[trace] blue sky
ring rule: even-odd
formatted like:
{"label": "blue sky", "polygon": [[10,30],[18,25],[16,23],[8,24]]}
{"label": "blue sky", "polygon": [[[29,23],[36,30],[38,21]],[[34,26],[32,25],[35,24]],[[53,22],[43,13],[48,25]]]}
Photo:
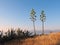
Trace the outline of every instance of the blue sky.
{"label": "blue sky", "polygon": [[32,8],[34,8],[36,12],[37,19],[35,23],[36,27],[36,30],[41,30],[41,24],[40,17],[39,17],[42,10],[44,10],[46,15],[45,29],[48,30],[48,29],[51,30],[57,30],[58,29],[59,31],[60,27],[60,20],[59,22],[60,16],[60,0],[0,0],[0,30],[3,29],[11,28],[12,26],[12,28],[21,27],[19,28],[26,30],[24,29],[32,30],[33,28],[32,21],[28,18],[30,18],[30,12]]}

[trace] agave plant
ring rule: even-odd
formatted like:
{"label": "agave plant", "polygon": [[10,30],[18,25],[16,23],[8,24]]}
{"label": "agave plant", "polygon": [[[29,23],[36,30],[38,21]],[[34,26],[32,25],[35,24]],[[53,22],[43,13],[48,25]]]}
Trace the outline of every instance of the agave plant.
{"label": "agave plant", "polygon": [[36,12],[33,10],[35,9],[32,9],[30,14],[31,18],[30,18],[33,23],[34,33],[34,35],[36,35],[35,24],[36,18],[36,14],[35,16]]}
{"label": "agave plant", "polygon": [[41,22],[42,20],[42,34],[44,34],[44,22],[46,21],[46,17],[43,10],[42,11],[40,17]]}

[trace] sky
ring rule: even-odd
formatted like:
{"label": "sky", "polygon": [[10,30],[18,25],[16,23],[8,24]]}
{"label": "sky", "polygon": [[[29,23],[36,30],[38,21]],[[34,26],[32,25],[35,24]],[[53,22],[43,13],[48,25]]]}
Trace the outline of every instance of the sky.
{"label": "sky", "polygon": [[6,31],[7,29],[14,28],[18,28],[18,27],[24,30],[33,30],[33,24],[31,20],[30,19],[30,13],[32,8],[35,10],[37,18],[36,19],[35,24],[36,30],[41,30],[42,22],[40,21],[40,17],[39,17],[41,13],[42,10],[44,10],[46,16],[45,29],[46,30],[60,30],[60,20],[59,22],[60,16],[60,0],[0,0],[0,30],[2,30]]}

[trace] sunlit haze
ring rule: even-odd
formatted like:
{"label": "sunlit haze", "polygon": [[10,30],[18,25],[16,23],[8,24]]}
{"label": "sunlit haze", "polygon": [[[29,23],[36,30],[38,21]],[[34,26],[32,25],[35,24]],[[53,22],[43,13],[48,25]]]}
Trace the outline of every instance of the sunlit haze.
{"label": "sunlit haze", "polygon": [[46,19],[45,26],[45,30],[59,30],[60,28],[60,0],[0,0],[0,30],[2,30],[6,31],[7,29],[14,28],[20,28],[24,30],[33,30],[33,25],[31,20],[30,19],[30,13],[32,8],[35,8],[33,9],[37,12],[36,13],[37,18],[35,19],[37,19],[35,23],[36,31],[39,30],[41,30],[41,26],[42,26],[40,19],[40,17],[39,17],[41,13],[42,9],[43,10],[45,11]]}

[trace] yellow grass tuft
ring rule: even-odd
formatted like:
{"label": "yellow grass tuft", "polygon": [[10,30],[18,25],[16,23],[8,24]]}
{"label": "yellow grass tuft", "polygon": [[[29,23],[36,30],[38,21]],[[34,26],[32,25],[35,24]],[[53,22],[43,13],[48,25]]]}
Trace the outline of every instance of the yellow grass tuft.
{"label": "yellow grass tuft", "polygon": [[10,43],[5,45],[10,45],[8,44],[12,45],[13,43],[14,42],[14,43],[14,45],[16,44],[19,45],[60,45],[60,32],[57,33],[51,33],[47,35],[36,36],[36,37],[26,39],[21,41],[22,42],[16,41],[15,42],[13,41],[12,42],[8,42]]}
{"label": "yellow grass tuft", "polygon": [[60,40],[60,33],[50,33],[49,35],[45,35],[39,36],[33,38],[29,38],[24,41],[23,44],[24,45],[58,45]]}

